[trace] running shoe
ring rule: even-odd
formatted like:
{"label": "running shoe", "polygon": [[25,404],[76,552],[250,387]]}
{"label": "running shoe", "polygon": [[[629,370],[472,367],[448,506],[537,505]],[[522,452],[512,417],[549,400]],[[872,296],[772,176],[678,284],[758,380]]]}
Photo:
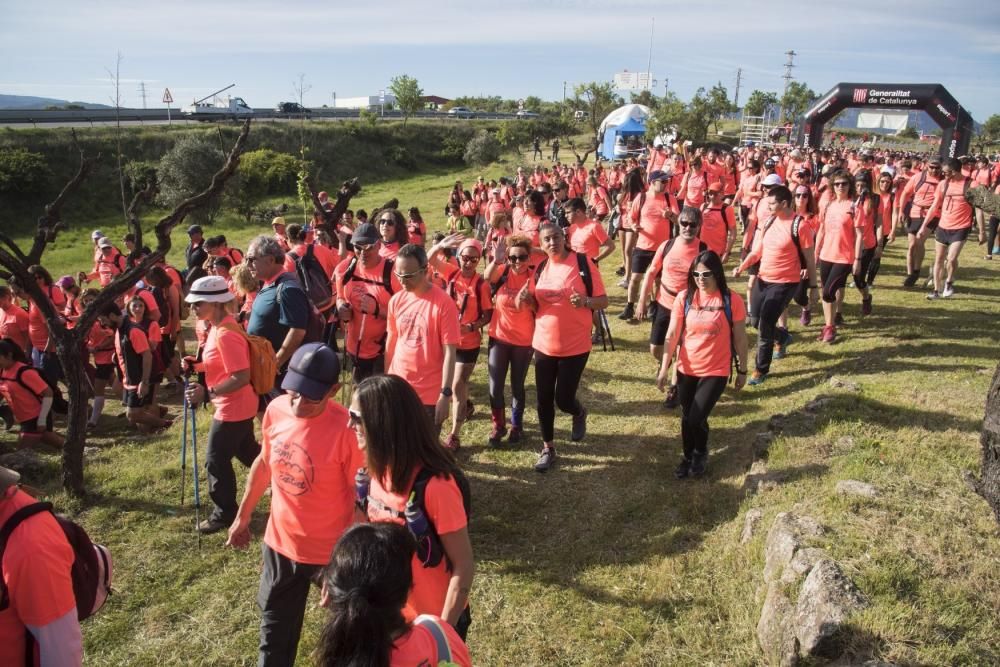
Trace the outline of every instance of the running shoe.
{"label": "running shoe", "polygon": [[707,459],[707,454],[700,454],[696,453],[693,458],[690,469],[690,476],[693,478],[698,478],[705,474]]}
{"label": "running shoe", "polygon": [[503,438],[507,435],[508,431],[506,427],[494,424],[491,429],[488,441],[488,446],[493,447],[499,447]]}
{"label": "running shoe", "polygon": [[926,295],[926,299],[929,300],[936,300],[940,298],[939,294],[936,290],[932,290],[931,292]]}
{"label": "running shoe", "polygon": [[225,530],[230,526],[231,522],[228,523],[217,518],[208,518],[200,522],[197,527],[198,532],[206,535],[211,534]]}
{"label": "running shoe", "polygon": [[778,332],[781,337],[779,341],[776,341],[774,357],[776,359],[784,359],[787,355],[787,348],[793,341],[793,335],[786,329],[779,329]]}
{"label": "running shoe", "polygon": [[834,319],[834,324],[837,325],[843,325],[845,322],[841,312],[837,312]]}
{"label": "running shoe", "polygon": [[750,386],[754,386],[762,384],[765,380],[767,376],[767,373],[762,373],[756,369],[750,378],[747,383]]}
{"label": "running shoe", "polygon": [[689,477],[692,462],[689,458],[683,458],[674,470],[674,476],[678,479],[683,479]]}
{"label": "running shoe", "polygon": [[587,421],[588,411],[582,407],[580,415],[573,416],[572,421],[571,440],[575,442],[581,441],[586,436],[587,428]]}
{"label": "running shoe", "polygon": [[919,278],[919,272],[914,272],[907,275],[907,276],[902,283],[904,287],[911,287],[915,286]]}
{"label": "running shoe", "polygon": [[444,448],[454,453],[459,450],[461,445],[459,436],[456,434],[450,433],[445,440],[443,444]]}
{"label": "running shoe", "polygon": [[826,342],[829,344],[835,344],[837,337],[837,330],[836,326],[831,326],[827,336]]}
{"label": "running shoe", "polygon": [[535,471],[541,473],[547,472],[554,464],[557,457],[556,452],[554,447],[543,447],[542,451],[539,456],[534,467]]}
{"label": "running shoe", "polygon": [[625,270],[624,266],[620,266],[616,271],[615,274],[620,277],[626,276],[625,275]]}
{"label": "running shoe", "polygon": [[783,345],[779,342],[774,343],[773,356],[773,360],[780,360],[786,358],[786,352]]}
{"label": "running shoe", "polygon": [[625,278],[623,278],[617,282],[617,286],[623,288],[627,288],[628,284],[628,280]]}
{"label": "running shoe", "polygon": [[665,399],[663,404],[666,409],[675,409],[678,405],[678,391],[676,385],[671,385],[667,390]]}
{"label": "running shoe", "polygon": [[620,315],[619,313],[618,319],[625,321],[629,321],[634,319],[635,311],[635,304],[627,303],[624,309]]}
{"label": "running shoe", "polygon": [[800,317],[800,323],[804,326],[808,326],[811,322],[811,310],[808,308],[803,308]]}
{"label": "running shoe", "polygon": [[954,295],[954,287],[952,282],[946,282],[945,286],[940,295],[943,298],[948,298]]}
{"label": "running shoe", "polygon": [[522,427],[511,426],[509,432],[507,439],[507,443],[514,444],[520,442],[522,435]]}
{"label": "running shoe", "polygon": [[591,340],[594,345],[598,344],[602,342],[602,338],[600,333],[596,332],[593,332],[592,335]]}
{"label": "running shoe", "polygon": [[872,314],[872,303],[873,299],[871,295],[863,298],[861,312],[863,316],[867,316]]}

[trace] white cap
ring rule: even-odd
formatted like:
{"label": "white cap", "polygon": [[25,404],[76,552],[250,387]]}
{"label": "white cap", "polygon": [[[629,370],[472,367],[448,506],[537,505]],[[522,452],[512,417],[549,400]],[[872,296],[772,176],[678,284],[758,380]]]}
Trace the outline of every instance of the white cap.
{"label": "white cap", "polygon": [[101,236],[98,240],[98,247],[103,248],[109,248],[113,246],[110,240],[106,236]]}
{"label": "white cap", "polygon": [[774,174],[770,174],[763,179],[762,185],[766,187],[774,186],[783,185],[783,181],[781,177],[776,173],[772,173]]}
{"label": "white cap", "polygon": [[105,237],[105,234],[100,230],[94,230],[91,236],[92,240],[96,240]]}
{"label": "white cap", "polygon": [[185,300],[187,303],[207,302],[214,303],[227,303],[233,300],[235,297],[228,287],[226,280],[219,276],[207,276],[194,281]]}

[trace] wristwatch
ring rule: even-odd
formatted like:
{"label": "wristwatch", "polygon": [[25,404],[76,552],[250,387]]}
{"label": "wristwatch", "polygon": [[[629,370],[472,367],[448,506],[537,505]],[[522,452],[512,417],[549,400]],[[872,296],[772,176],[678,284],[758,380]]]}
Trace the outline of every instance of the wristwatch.
{"label": "wristwatch", "polygon": [[441,389],[441,395],[447,397],[452,397],[453,393],[452,388],[448,387],[445,387]]}

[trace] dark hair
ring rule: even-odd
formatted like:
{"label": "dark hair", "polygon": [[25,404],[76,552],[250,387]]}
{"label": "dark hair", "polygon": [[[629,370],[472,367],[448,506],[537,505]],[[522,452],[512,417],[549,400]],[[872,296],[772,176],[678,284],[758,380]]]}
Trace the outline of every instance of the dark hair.
{"label": "dark hair", "polygon": [[134,233],[126,233],[123,238],[123,242],[135,242],[136,238]]}
{"label": "dark hair", "polygon": [[428,259],[426,251],[423,247],[415,244],[406,244],[401,247],[397,254],[397,259],[410,258],[415,259],[421,269],[428,267]]}
{"label": "dark hair", "polygon": [[0,342],[0,356],[12,358],[15,362],[28,363],[24,350],[11,338],[3,338]]}
{"label": "dark hair", "polygon": [[645,190],[645,184],[643,179],[641,170],[639,168],[635,168],[630,171],[626,177],[626,190],[631,198],[633,198]]}
{"label": "dark hair", "polygon": [[[408,231],[406,225],[406,221],[401,213],[396,208],[386,208],[379,211],[376,217],[380,219],[386,215],[392,216],[393,222],[392,226],[395,231],[394,240],[389,242],[398,243],[402,245],[408,238]],[[380,224],[377,219],[376,224]]]}
{"label": "dark hair", "polygon": [[[160,266],[152,266],[146,271],[145,278],[146,282],[152,286],[157,288],[166,289],[170,287],[172,281],[164,269]],[[218,263],[218,260],[224,258],[216,258]]]}
{"label": "dark hair", "polygon": [[215,257],[212,264],[213,268],[222,268],[226,270],[232,270],[232,262],[229,258],[224,256],[219,257]]}
{"label": "dark hair", "polygon": [[204,242],[204,248],[206,251],[210,251],[222,245],[226,244],[225,236],[220,235],[219,236],[211,237],[207,238]]}
{"label": "dark hair", "polygon": [[315,654],[318,664],[355,667],[388,667],[395,635],[405,632],[408,626],[402,612],[413,582],[411,560],[415,551],[415,541],[407,528],[395,523],[377,522],[356,524],[344,532],[334,548],[330,562],[322,572],[322,578],[329,601],[330,616],[322,631]]}
{"label": "dark hair", "polygon": [[409,217],[413,220],[423,222],[423,220],[419,208],[414,206],[409,208],[408,213]]}
{"label": "dark hair", "polygon": [[0,285],[0,298],[4,298],[9,296],[12,297],[13,295],[13,290],[8,286],[4,285]]}
{"label": "dark hair", "polygon": [[443,448],[432,430],[431,421],[415,390],[403,379],[394,375],[377,375],[364,379],[354,390],[361,410],[365,434],[368,467],[372,477],[391,484],[393,490],[398,492],[409,487],[419,467],[429,470],[432,475],[450,475],[457,465],[451,454]]}
{"label": "dark hair", "polygon": [[847,181],[848,185],[848,198],[853,199],[855,198],[857,193],[854,179],[849,172],[843,169],[838,169],[829,176],[831,187],[833,187],[833,183],[839,179]]}
{"label": "dark hair", "polygon": [[290,242],[297,243],[305,241],[305,234],[303,230],[303,226],[299,224],[291,224],[286,226],[286,236]]}
{"label": "dark hair", "polygon": [[587,206],[583,199],[579,197],[575,197],[570,199],[563,204],[563,207],[571,211],[587,211]]}
{"label": "dark hair", "polygon": [[685,220],[693,218],[696,225],[700,226],[703,221],[702,211],[700,209],[693,207],[685,206],[681,211],[678,217],[678,221],[683,217]]}
{"label": "dark hair", "polygon": [[944,166],[948,166],[953,172],[960,172],[962,168],[962,161],[957,158],[950,158],[943,162]]}
{"label": "dark hair", "polygon": [[791,205],[793,202],[793,197],[791,192],[787,186],[783,185],[778,185],[769,189],[767,193],[767,197],[774,197],[776,203],[785,203]]}
{"label": "dark hair", "polygon": [[102,306],[98,312],[98,316],[107,316],[109,315],[122,316],[122,312],[120,307],[116,303],[112,301],[107,303]]}
{"label": "dark hair", "polygon": [[364,209],[358,209],[354,214],[356,218],[360,218],[367,219],[368,217],[368,212]]}
{"label": "dark hair", "polygon": [[536,190],[532,190],[526,195],[527,203],[527,212],[533,215],[544,217],[546,213],[545,208],[545,199],[543,194]]}
{"label": "dark hair", "polygon": [[805,188],[807,192],[807,201],[806,212],[809,214],[814,215],[818,213],[818,203],[815,197],[812,189],[804,185],[796,186],[796,192],[800,188]]}
{"label": "dark hair", "polygon": [[52,286],[54,282],[50,274],[43,266],[35,264],[28,267],[27,273],[35,278],[42,277],[47,287],[48,286]]}
{"label": "dark hair", "polygon": [[729,291],[727,286],[724,267],[718,254],[711,250],[705,250],[697,255],[692,261],[688,271],[687,284],[688,295],[693,295],[697,287],[694,279],[692,273],[699,264],[703,264],[712,272],[720,292],[724,295],[728,295]]}

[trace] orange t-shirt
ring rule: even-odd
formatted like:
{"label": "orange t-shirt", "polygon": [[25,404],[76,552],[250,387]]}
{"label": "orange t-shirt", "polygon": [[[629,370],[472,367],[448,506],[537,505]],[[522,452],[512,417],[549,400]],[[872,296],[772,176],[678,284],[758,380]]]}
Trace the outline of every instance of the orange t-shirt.
{"label": "orange t-shirt", "polygon": [[93,354],[94,365],[105,365],[113,363],[114,345],[114,331],[104,327],[98,322],[94,322],[86,342],[88,350]]}
{"label": "orange t-shirt", "polygon": [[[732,366],[732,334],[725,313],[721,291],[703,298],[700,290],[693,295],[691,308],[685,319],[684,311],[687,289],[677,294],[672,311],[672,319],[683,333],[678,352],[678,372],[695,377],[729,377]],[[744,322],[746,318],[745,301],[732,289],[729,293],[733,324]]]}
{"label": "orange t-shirt", "polygon": [[[761,224],[760,231],[756,236],[752,250],[744,260],[744,267],[760,261],[759,276],[761,280],[770,283],[798,283],[801,279],[800,273],[803,268],[792,234],[793,217],[784,218],[777,215],[772,222],[766,221]],[[813,241],[810,234],[799,225],[799,244],[803,250],[813,247]]]}
{"label": "orange t-shirt", "polygon": [[[507,277],[503,285],[498,288],[494,300],[494,308],[489,327],[489,337],[508,344],[518,346],[531,346],[535,325],[535,316],[531,309],[518,301],[517,296],[527,281],[533,280],[535,266],[529,265],[528,269],[520,274],[506,266]],[[498,282],[503,274],[503,270],[495,275]]]}
{"label": "orange t-shirt", "polygon": [[865,251],[874,248],[877,244],[876,215],[878,206],[872,204],[871,198],[866,197],[856,202],[855,211],[855,215],[858,219],[858,225],[862,230],[863,238],[862,247]]}
{"label": "orange t-shirt", "polygon": [[856,250],[855,243],[857,231],[862,222],[861,218],[852,214],[853,202],[849,200],[834,200],[829,203],[822,213],[820,222],[823,233],[823,242],[819,252],[819,259],[830,263],[845,264],[854,264]]}
{"label": "orange t-shirt", "polygon": [[[128,334],[131,348],[136,355],[141,355],[147,351],[151,351],[150,342],[145,333],[137,326],[133,324],[129,329]],[[130,384],[125,359],[121,345],[120,332],[116,332],[115,337],[115,348],[117,357],[123,380],[123,385],[126,389],[133,390],[137,389],[138,384]],[[142,378],[134,378],[139,381]],[[151,380],[153,371],[151,369]],[[155,326],[152,330],[156,331]]]}
{"label": "orange t-shirt", "polygon": [[670,238],[671,232],[671,221],[663,215],[668,208],[676,214],[680,211],[676,199],[666,193],[657,196],[650,189],[644,198],[639,195],[630,205],[629,216],[638,228],[639,234],[636,244],[636,249],[652,251]]}
{"label": "orange t-shirt", "polygon": [[10,338],[22,349],[26,349],[29,343],[29,317],[27,312],[16,304],[12,303],[9,307],[0,311],[0,338]]}
{"label": "orange t-shirt", "polygon": [[944,179],[936,189],[936,195],[943,194],[943,202],[927,214],[931,216],[940,214],[939,228],[946,231],[966,229],[972,226],[973,218],[973,207],[964,199],[965,183],[964,179],[956,181],[949,179]]}
{"label": "orange t-shirt", "polygon": [[596,259],[603,245],[608,239],[607,233],[603,226],[595,220],[589,218],[583,223],[570,225],[566,231],[567,241],[572,251],[581,252],[591,259]]}
{"label": "orange t-shirt", "polygon": [[452,299],[455,304],[459,317],[460,338],[457,349],[467,350],[476,349],[481,346],[481,330],[467,331],[465,325],[478,321],[480,308],[485,313],[493,308],[489,285],[477,272],[471,277],[465,277],[461,271],[448,263],[443,266],[451,270],[445,271],[446,281],[445,291]]}
{"label": "orange t-shirt", "polygon": [[[0,372],[0,393],[12,410],[16,422],[20,423],[34,419],[39,416],[41,406],[40,397],[49,387],[37,370],[21,362],[15,362],[11,367]],[[17,373],[22,368],[27,368],[21,375],[21,380],[26,387],[16,381]]]}
{"label": "orange t-shirt", "polygon": [[540,247],[539,234],[539,228],[544,221],[542,217],[529,213],[525,213],[515,224],[515,232],[526,235],[532,240],[532,244],[537,247]]}
{"label": "orange t-shirt", "polygon": [[665,255],[665,250],[670,241],[665,242],[657,249],[652,262],[646,272],[655,274],[662,271],[660,279],[660,288],[657,292],[657,302],[668,310],[672,308],[675,296],[687,287],[688,275],[693,261],[701,251],[702,243],[697,237],[688,244],[682,237],[675,238],[669,251]]}
{"label": "orange t-shirt", "polygon": [[324,565],[328,563],[335,544],[343,532],[352,524],[355,498],[354,478],[358,469],[365,466],[364,454],[359,448],[354,431],[348,425],[348,410],[330,399],[325,411],[315,417],[304,419],[293,416],[289,395],[281,395],[269,404],[262,422],[262,458],[270,468],[271,488],[270,514],[263,540],[270,548],[298,563]]}
{"label": "orange t-shirt", "polygon": [[598,185],[590,191],[589,203],[596,215],[601,216],[608,214],[609,210],[608,202],[610,201],[607,191],[603,186]]}
{"label": "orange t-shirt", "polygon": [[395,374],[406,380],[416,391],[424,405],[436,405],[443,385],[442,366],[445,345],[459,345],[460,339],[458,309],[445,291],[432,285],[423,295],[402,291],[393,295],[388,306],[387,341],[387,374]]}
{"label": "orange t-shirt", "polygon": [[[249,344],[233,316],[226,316],[218,326],[213,327],[214,335],[208,335],[203,353],[206,387],[215,387],[237,372],[250,369],[251,364]],[[224,422],[237,422],[251,419],[257,414],[258,400],[252,386],[248,383],[234,392],[216,396],[212,401],[215,408],[214,419]]]}
{"label": "orange t-shirt", "polygon": [[892,193],[884,193],[879,195],[879,211],[881,218],[881,227],[883,232],[883,236],[888,236],[892,230],[892,218],[894,206],[894,197]]}
{"label": "orange t-shirt", "polygon": [[[47,511],[26,519],[13,533],[3,554],[2,567],[3,577],[10,596],[10,607],[0,612],[0,665],[25,665],[25,652],[26,626],[45,626],[65,616],[76,609],[71,570],[75,555],[56,519]],[[8,500],[0,500],[0,526],[20,508],[33,504],[37,501],[21,490],[17,490]]]}
{"label": "orange t-shirt", "polygon": [[682,186],[680,191],[677,196],[684,199],[684,203],[686,207],[700,208],[704,201],[704,193],[710,183],[710,178],[708,170],[704,166],[700,172],[689,171],[686,180]]}
{"label": "orange t-shirt", "polygon": [[[410,630],[394,642],[390,656],[390,667],[428,667],[438,665],[441,659],[438,653],[436,640],[430,629],[414,624]],[[458,634],[450,624],[438,618],[438,623],[447,636],[448,645],[452,654],[450,662],[456,664],[460,667],[471,667],[471,658],[467,647]]]}
{"label": "orange t-shirt", "polygon": [[900,199],[900,208],[903,209],[908,202],[912,201],[910,216],[914,218],[923,218],[932,204],[940,181],[928,173],[919,188],[917,186],[921,179],[921,172],[915,172],[904,187]]}
{"label": "orange t-shirt", "polygon": [[[454,478],[433,477],[427,481],[424,494],[424,511],[439,536],[455,532],[467,527],[467,521],[461,492]],[[417,614],[441,615],[451,577],[445,558],[435,567],[426,569],[414,554],[412,561],[413,585],[406,604]],[[411,490],[410,486],[400,491],[392,490],[390,480],[381,481],[374,474],[370,482],[367,514],[371,522],[389,522],[405,525],[403,514]]]}
{"label": "orange t-shirt", "polygon": [[[31,345],[36,349],[44,351],[54,351],[54,346],[52,350],[47,350],[49,343],[49,330],[44,316],[42,312],[33,301],[29,301],[28,322],[28,334]],[[45,289],[56,311],[61,312],[65,304],[65,297],[61,290],[53,286],[49,286]]]}
{"label": "orange t-shirt", "polygon": [[[318,243],[312,244],[314,256],[321,266],[327,277],[331,277],[340,260],[339,253]],[[291,252],[302,258],[306,256],[308,245],[304,243],[299,243],[291,248]],[[284,270],[296,275],[295,261],[290,255],[286,255],[284,266]]]}
{"label": "orange t-shirt", "polygon": [[729,207],[722,207],[718,208],[710,208],[703,210],[702,221],[699,237],[707,246],[721,257],[728,249],[727,241],[730,230],[735,229],[735,216],[733,210]]}
{"label": "orange t-shirt", "polygon": [[[582,307],[575,307],[570,304],[570,297],[574,293],[587,297],[586,289],[579,271],[578,260],[573,252],[569,252],[563,260],[549,257],[536,282],[533,278],[529,283],[529,290],[538,303],[535,327],[532,342],[534,349],[548,356],[565,357],[580,355],[591,351],[591,340],[592,310]],[[600,272],[588,257],[593,285],[593,297],[604,296],[606,292]]]}
{"label": "orange t-shirt", "polygon": [[[352,259],[345,259],[336,268],[334,275],[337,298],[348,302],[352,309],[351,319],[345,323],[346,329],[346,350],[361,359],[373,359],[383,352],[382,343],[386,334],[388,306],[391,296],[383,283],[386,260],[382,259],[371,269],[366,269],[359,259],[355,267],[352,279],[345,284],[344,277]],[[402,291],[402,287],[394,273],[390,269],[389,276],[389,284],[392,288],[393,294]],[[363,302],[367,302],[365,307],[369,310],[373,299],[377,307],[373,314],[363,315],[361,308]]]}

